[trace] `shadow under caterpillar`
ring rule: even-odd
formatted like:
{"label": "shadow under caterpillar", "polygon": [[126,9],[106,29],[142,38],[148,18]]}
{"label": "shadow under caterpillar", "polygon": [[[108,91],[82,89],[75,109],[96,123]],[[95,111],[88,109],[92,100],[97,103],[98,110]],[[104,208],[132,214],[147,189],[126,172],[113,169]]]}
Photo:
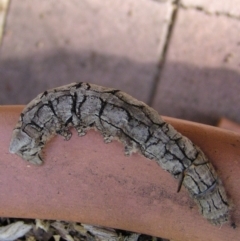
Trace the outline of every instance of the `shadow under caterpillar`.
{"label": "shadow under caterpillar", "polygon": [[119,90],[108,88],[86,83],[74,83],[46,91],[35,98],[25,107],[13,132],[9,151],[18,155],[24,159],[34,164],[42,164],[42,150],[47,141],[55,134],[61,135],[68,141],[71,137],[71,133],[69,129],[72,125],[77,131],[80,136],[84,136],[89,129],[94,128],[102,133],[105,142],[110,142],[114,139],[121,141],[125,147],[125,153],[128,155],[134,152],[138,152],[148,158],[156,161],[162,168],[170,173],[175,178],[179,180],[178,192],[182,185],[189,191],[190,195],[197,204],[202,215],[213,224],[220,225],[230,220],[229,210],[230,210],[225,190],[212,165],[202,151],[187,138],[179,133],[169,124],[162,120],[158,113],[153,109],[142,102]]}

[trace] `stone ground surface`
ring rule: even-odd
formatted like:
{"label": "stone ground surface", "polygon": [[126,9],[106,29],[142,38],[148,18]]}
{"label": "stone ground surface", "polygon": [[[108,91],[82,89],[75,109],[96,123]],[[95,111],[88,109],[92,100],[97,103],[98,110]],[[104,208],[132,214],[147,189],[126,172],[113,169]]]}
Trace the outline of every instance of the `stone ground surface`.
{"label": "stone ground surface", "polygon": [[[54,1],[27,0],[23,1],[13,0],[9,3],[0,51],[0,104],[26,104],[39,93],[50,88],[74,82],[84,81],[121,89],[139,99],[151,105],[158,110],[160,114],[215,125],[219,118],[226,117],[233,121],[240,122],[240,114],[238,106],[240,99],[240,19],[238,0],[221,1],[193,0],[176,1],[172,0],[101,0],[76,0],[66,1],[62,0]],[[0,8],[0,15],[4,17],[2,13],[5,8]]]}

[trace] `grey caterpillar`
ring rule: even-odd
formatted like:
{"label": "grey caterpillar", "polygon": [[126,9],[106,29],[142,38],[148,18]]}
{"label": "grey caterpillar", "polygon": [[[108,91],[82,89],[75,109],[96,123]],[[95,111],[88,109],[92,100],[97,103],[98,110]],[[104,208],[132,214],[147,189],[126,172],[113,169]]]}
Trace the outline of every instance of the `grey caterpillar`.
{"label": "grey caterpillar", "polygon": [[156,111],[142,102],[119,90],[108,88],[86,83],[74,83],[46,91],[40,94],[27,105],[21,114],[18,122],[13,132],[9,151],[18,155],[24,159],[34,164],[42,164],[42,150],[47,141],[55,134],[62,135],[67,141],[72,137],[69,128],[73,126],[77,131],[80,136],[85,135],[88,129],[94,128],[99,131],[103,135],[105,142],[110,142],[114,139],[121,141],[125,147],[125,153],[129,155],[133,152],[138,152],[148,158],[156,161],[163,169],[167,171],[175,178],[179,180],[178,192],[182,185],[189,191],[190,195],[197,204],[202,215],[213,224],[220,225],[230,220],[229,210],[230,210],[225,190],[212,165],[202,151],[187,138],[183,136],[178,132],[169,124],[163,121]]}

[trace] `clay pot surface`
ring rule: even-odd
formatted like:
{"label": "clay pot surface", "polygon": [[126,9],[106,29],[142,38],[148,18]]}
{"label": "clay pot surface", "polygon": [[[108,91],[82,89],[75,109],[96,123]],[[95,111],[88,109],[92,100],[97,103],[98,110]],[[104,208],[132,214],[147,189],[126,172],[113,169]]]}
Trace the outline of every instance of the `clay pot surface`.
{"label": "clay pot surface", "polygon": [[232,216],[238,227],[234,229],[227,224],[217,227],[210,224],[199,214],[198,209],[184,188],[177,194],[177,188],[178,182],[172,178],[170,174],[160,168],[154,161],[150,161],[139,154],[134,154],[130,157],[125,156],[123,152],[123,145],[115,140],[109,144],[105,144],[100,134],[92,130],[84,137],[78,137],[75,130],[70,141],[65,141],[59,136],[54,137],[46,146],[44,150],[45,165],[41,166],[35,166],[24,161],[19,157],[8,152],[12,131],[24,106],[0,106],[0,191],[0,217],[13,217],[51,219],[73,221],[128,230],[180,241],[216,240],[220,241],[231,240],[239,240],[240,230],[240,136],[232,132],[209,126],[171,118],[163,117],[166,121],[170,122],[179,132],[188,137],[203,150],[212,162],[223,182],[228,194],[234,205]]}

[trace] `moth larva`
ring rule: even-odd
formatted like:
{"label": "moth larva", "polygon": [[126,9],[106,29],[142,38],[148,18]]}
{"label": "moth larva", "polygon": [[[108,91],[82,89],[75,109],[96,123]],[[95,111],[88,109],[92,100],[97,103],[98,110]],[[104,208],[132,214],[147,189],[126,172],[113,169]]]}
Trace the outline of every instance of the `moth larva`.
{"label": "moth larva", "polygon": [[71,137],[71,133],[69,129],[72,125],[75,128],[80,136],[85,135],[88,129],[93,128],[101,132],[106,143],[114,139],[120,140],[125,145],[125,153],[139,152],[146,157],[154,160],[165,170],[172,174],[174,178],[179,179],[179,191],[182,184],[186,188],[199,207],[202,214],[207,220],[216,225],[222,224],[229,220],[229,205],[225,191],[212,165],[202,151],[197,147],[187,138],[183,136],[178,132],[169,124],[163,121],[156,111],[142,102],[119,90],[99,86],[85,83],[75,83],[49,90],[39,95],[28,104],[23,111],[13,133],[9,151],[15,153],[24,159],[35,164],[42,164],[42,158],[41,151],[48,140],[55,134],[60,134],[68,141]]}

